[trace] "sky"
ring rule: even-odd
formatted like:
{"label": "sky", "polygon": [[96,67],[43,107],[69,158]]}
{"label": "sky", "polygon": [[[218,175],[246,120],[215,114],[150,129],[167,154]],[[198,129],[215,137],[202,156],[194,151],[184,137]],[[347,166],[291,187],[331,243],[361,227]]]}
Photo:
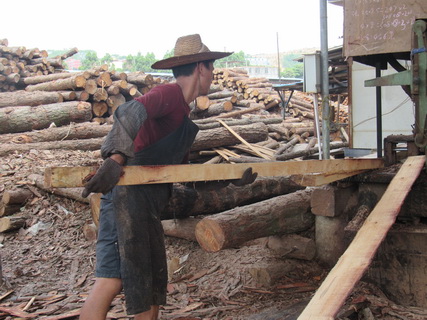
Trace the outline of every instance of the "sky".
{"label": "sky", "polygon": [[[178,37],[190,34],[199,33],[204,44],[214,51],[243,52],[247,54],[275,53],[307,48],[320,48],[320,0],[264,0],[260,1],[218,0],[205,1],[201,0],[126,0],[120,1],[102,0],[73,0],[65,2],[48,0],[24,1],[3,1],[1,6],[2,16],[0,20],[0,39],[7,38],[10,46],[22,46],[44,50],[60,50],[76,47],[80,50],[95,50],[100,58],[106,54],[135,55],[139,52],[144,55],[150,52],[154,53],[157,59],[162,59],[166,52],[172,50]],[[343,25],[343,7],[327,4],[328,26],[328,47],[342,45]]]}

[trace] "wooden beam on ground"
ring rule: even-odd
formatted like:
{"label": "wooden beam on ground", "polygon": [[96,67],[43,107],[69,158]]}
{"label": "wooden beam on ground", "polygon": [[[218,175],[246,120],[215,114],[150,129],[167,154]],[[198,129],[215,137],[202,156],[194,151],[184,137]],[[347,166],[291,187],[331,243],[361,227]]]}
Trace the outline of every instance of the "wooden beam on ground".
{"label": "wooden beam on ground", "polygon": [[[309,160],[299,161],[251,163],[221,164],[199,164],[177,165],[155,166],[124,166],[125,173],[119,181],[118,185],[128,185],[183,182],[208,181],[235,179],[241,178],[245,170],[250,167],[261,176],[287,176],[304,173],[306,174],[313,173],[333,174],[349,172],[353,172],[357,170],[368,170],[380,168],[384,166],[382,159],[333,159],[329,160]],[[86,176],[96,171],[97,167],[52,167],[45,170],[45,183],[46,187],[78,187],[83,186],[83,181]]]}
{"label": "wooden beam on ground", "polygon": [[380,244],[393,224],[409,191],[420,173],[425,164],[425,155],[408,158],[393,179],[382,197],[357,233],[354,239],[325,279],[311,300],[298,318],[298,320],[333,320],[355,285],[369,266]]}

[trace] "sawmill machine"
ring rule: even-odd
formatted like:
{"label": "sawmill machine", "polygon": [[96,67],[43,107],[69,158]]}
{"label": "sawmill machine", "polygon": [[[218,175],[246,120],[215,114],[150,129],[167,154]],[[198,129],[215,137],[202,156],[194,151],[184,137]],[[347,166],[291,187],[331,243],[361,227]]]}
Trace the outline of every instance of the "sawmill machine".
{"label": "sawmill machine", "polygon": [[[402,66],[396,59],[389,55],[387,61],[398,72],[388,75],[365,81],[365,87],[384,86],[402,86],[403,90],[410,96],[414,105],[415,122],[413,128],[413,141],[418,149],[419,153],[426,154],[427,142],[427,50],[427,39],[427,24],[426,20],[417,19],[412,26],[412,48],[409,54],[410,64],[409,70]],[[386,154],[385,157],[391,157]],[[385,152],[387,152],[386,145]]]}

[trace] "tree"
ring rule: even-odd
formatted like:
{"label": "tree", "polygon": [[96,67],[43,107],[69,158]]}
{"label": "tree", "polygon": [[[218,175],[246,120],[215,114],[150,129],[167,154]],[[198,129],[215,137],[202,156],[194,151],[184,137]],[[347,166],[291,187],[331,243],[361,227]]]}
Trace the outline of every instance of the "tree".
{"label": "tree", "polygon": [[298,63],[288,68],[284,68],[282,72],[281,73],[281,77],[288,78],[303,78],[303,63]]}
{"label": "tree", "polygon": [[131,72],[140,71],[147,72],[151,72],[154,70],[150,67],[156,60],[154,53],[147,53],[144,57],[139,51],[136,56],[130,55],[127,56],[123,68]]}
{"label": "tree", "polygon": [[95,51],[88,51],[83,60],[81,65],[79,69],[82,70],[87,70],[100,65],[100,62]]}
{"label": "tree", "polygon": [[100,62],[102,63],[100,64],[107,64],[110,69],[113,65],[112,66],[113,58],[109,53],[106,53],[103,58],[102,58]]}
{"label": "tree", "polygon": [[245,66],[248,64],[245,58],[245,55],[243,51],[239,51],[241,52],[231,54],[231,55],[222,59],[215,61],[215,68],[227,68],[234,67]]}

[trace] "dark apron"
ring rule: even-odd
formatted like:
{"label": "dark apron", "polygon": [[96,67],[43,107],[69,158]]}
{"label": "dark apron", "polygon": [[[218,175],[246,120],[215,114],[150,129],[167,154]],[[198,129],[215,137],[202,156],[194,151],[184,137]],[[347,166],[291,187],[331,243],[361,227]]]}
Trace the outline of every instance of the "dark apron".
{"label": "dark apron", "polygon": [[[120,257],[122,282],[126,299],[127,314],[137,314],[149,310],[152,305],[162,305],[166,303],[167,270],[166,255],[164,241],[164,234],[160,218],[160,214],[168,203],[172,189],[172,184],[157,184],[125,186],[115,186],[113,193],[113,199],[116,216]],[[128,161],[126,165],[160,165],[181,164],[193,143],[199,128],[190,119],[185,118],[182,125],[175,131],[152,145],[136,153],[134,158]]]}

